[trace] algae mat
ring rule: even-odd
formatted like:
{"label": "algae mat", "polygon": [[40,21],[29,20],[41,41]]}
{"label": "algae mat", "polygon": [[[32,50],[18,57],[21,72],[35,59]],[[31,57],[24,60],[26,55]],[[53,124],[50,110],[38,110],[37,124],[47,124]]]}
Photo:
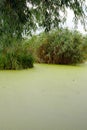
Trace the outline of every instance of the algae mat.
{"label": "algae mat", "polygon": [[16,71],[0,71],[0,130],[87,130],[87,77],[87,65],[77,66],[52,65],[39,64],[35,64],[34,68],[32,69]]}

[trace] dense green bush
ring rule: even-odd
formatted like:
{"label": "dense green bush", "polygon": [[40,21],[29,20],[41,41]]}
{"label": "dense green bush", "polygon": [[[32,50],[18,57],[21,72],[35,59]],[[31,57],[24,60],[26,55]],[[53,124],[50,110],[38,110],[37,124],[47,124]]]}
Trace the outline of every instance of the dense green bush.
{"label": "dense green bush", "polygon": [[83,37],[79,32],[75,31],[71,31],[67,29],[59,29],[61,30],[51,32],[48,34],[46,34],[39,36],[39,40],[37,41],[41,42],[41,43],[37,50],[37,54],[39,61],[39,62],[44,63],[63,64],[72,64],[79,63],[84,61],[84,54],[85,52],[83,50],[85,44],[84,43],[84,39]]}
{"label": "dense green bush", "polygon": [[29,68],[33,67],[34,60],[36,62],[42,63],[61,64],[73,64],[80,63],[86,60],[87,60],[87,36],[83,36],[83,35],[76,31],[71,31],[67,29],[60,29],[56,31],[52,31],[48,33],[43,33],[39,35],[35,36],[32,36],[32,38],[25,40],[22,41],[22,42],[15,40],[11,42],[11,38],[9,41],[8,39],[8,44],[6,44],[6,41],[2,42],[0,40],[0,69],[22,69]]}
{"label": "dense green bush", "polygon": [[85,36],[84,36],[83,40],[84,42],[83,43],[82,52],[84,52],[84,56],[87,62],[87,35]]}
{"label": "dense green bush", "polygon": [[26,48],[23,44],[24,43],[19,43],[15,42],[14,44],[14,42],[9,46],[7,46],[3,47],[3,45],[0,49],[0,69],[19,69],[32,68],[33,66],[34,59],[32,53],[29,49],[30,48]]}
{"label": "dense green bush", "polygon": [[34,59],[32,54],[30,50],[25,48],[24,46],[22,50],[21,48],[17,54],[17,59],[18,63],[20,66],[20,68],[24,68],[24,69],[28,68],[32,68],[33,67]]}
{"label": "dense green bush", "polygon": [[[26,49],[28,49],[28,47],[31,53],[33,54],[34,60],[36,62],[38,61],[38,56],[37,56],[37,49],[39,46],[42,45],[42,39],[39,39],[39,36],[38,35],[33,35],[31,38],[27,39],[24,40],[23,44]],[[41,41],[40,41],[41,40]]]}

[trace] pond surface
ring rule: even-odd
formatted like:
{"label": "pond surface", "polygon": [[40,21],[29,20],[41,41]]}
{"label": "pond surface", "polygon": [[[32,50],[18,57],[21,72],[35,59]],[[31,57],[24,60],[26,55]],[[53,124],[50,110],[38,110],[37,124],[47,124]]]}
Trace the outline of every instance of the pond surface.
{"label": "pond surface", "polygon": [[16,71],[0,71],[0,130],[87,130],[87,65],[75,66],[54,65],[36,64],[35,65],[33,69],[32,69]]}

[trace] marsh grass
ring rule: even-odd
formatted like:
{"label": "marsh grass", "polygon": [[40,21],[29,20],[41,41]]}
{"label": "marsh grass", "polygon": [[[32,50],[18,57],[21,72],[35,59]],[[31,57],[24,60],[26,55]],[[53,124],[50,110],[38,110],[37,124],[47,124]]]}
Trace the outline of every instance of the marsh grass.
{"label": "marsh grass", "polygon": [[10,45],[6,46],[2,46],[1,50],[0,51],[0,68],[1,70],[6,69],[6,70],[11,69],[11,70],[20,69],[32,68],[33,66],[34,59],[32,54],[30,50],[24,46],[22,41],[18,42],[20,41],[16,42],[18,41],[12,41],[12,43]]}
{"label": "marsh grass", "polygon": [[83,61],[87,59],[86,55],[87,53],[87,42],[86,37],[83,37],[83,35],[76,31],[71,31],[67,29],[63,29],[55,31],[48,33],[50,34],[46,34],[39,36],[38,41],[39,43],[38,44],[40,45],[37,50],[37,56],[39,60],[40,63],[58,64],[75,64],[85,62]]}

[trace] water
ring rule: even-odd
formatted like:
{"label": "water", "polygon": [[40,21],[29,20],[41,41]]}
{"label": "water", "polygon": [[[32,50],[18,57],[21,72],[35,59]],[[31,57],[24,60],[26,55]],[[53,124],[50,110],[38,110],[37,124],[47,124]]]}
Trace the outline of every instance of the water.
{"label": "water", "polygon": [[0,130],[87,130],[87,102],[86,104],[87,96],[87,65],[77,66],[52,65],[39,64],[35,64],[35,67],[32,69],[17,71],[0,71]]}

